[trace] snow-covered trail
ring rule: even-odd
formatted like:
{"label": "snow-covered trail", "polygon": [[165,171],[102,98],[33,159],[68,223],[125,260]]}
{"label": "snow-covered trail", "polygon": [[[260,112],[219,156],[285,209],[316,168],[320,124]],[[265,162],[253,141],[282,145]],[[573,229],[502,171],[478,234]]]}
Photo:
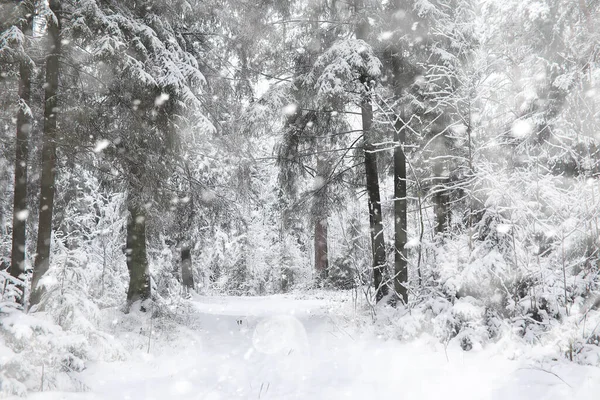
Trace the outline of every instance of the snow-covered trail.
{"label": "snow-covered trail", "polygon": [[126,361],[93,364],[81,374],[81,379],[91,390],[85,393],[38,393],[29,397],[42,400],[53,399],[208,399],[372,399],[376,398],[465,400],[474,399],[508,400],[531,399],[598,399],[600,395],[600,371],[594,368],[562,363],[540,369],[524,362],[511,361],[500,351],[465,352],[445,348],[432,340],[424,339],[408,343],[380,340],[374,337],[358,337],[342,329],[330,300],[308,300],[282,296],[249,298],[221,297],[197,297],[194,302],[195,312],[189,317],[196,329],[181,329],[174,338],[156,341],[148,355],[143,348]]}

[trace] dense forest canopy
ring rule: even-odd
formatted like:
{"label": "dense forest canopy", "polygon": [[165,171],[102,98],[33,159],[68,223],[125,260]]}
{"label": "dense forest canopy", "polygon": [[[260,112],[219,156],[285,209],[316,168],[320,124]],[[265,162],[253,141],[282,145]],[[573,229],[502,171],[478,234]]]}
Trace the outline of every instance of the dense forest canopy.
{"label": "dense forest canopy", "polygon": [[[89,360],[122,356],[104,349],[114,346],[101,323],[108,309],[139,317],[175,315],[198,295],[260,296],[284,293],[352,292],[360,312],[379,334],[392,340],[408,340],[427,332],[443,343],[457,343],[465,352],[510,336],[527,344],[552,346],[555,358],[600,366],[600,231],[600,2],[593,0],[170,0],[0,0],[0,347],[12,355],[0,359],[0,393],[23,395],[39,388],[40,375],[53,376],[55,388],[60,388],[64,371],[81,371]],[[19,319],[30,318],[31,334],[20,334]],[[47,341],[60,330],[66,340]]]}

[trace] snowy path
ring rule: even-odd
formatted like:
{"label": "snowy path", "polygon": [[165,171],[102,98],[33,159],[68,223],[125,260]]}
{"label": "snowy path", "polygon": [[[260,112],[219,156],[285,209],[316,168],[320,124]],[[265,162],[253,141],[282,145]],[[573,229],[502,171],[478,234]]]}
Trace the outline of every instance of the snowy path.
{"label": "snowy path", "polygon": [[465,400],[574,399],[598,399],[600,395],[600,370],[564,363],[546,367],[552,374],[524,362],[510,361],[504,355],[488,350],[477,352],[448,351],[431,340],[402,343],[371,338],[357,338],[341,329],[332,316],[331,302],[324,300],[302,300],[281,296],[252,298],[216,298],[198,297],[194,303],[196,314],[189,317],[199,329],[183,329],[174,339],[158,341],[147,355],[142,349],[125,362],[101,363],[91,365],[80,377],[92,391],[85,393],[38,393],[29,397],[33,399],[130,399],[207,399],[372,399],[376,398]]}

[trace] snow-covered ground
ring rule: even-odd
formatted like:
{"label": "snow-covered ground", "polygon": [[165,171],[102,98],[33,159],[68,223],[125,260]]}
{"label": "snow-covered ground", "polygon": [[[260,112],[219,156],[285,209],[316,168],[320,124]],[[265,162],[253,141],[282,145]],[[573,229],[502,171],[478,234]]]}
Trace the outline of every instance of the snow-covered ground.
{"label": "snow-covered ground", "polygon": [[[139,344],[127,360],[108,363],[92,363],[79,377],[89,391],[78,393],[47,392],[30,394],[29,398],[39,400],[62,399],[125,399],[129,400],[196,399],[371,399],[375,398],[468,400],[473,399],[511,400],[528,399],[598,399],[600,395],[600,369],[559,361],[554,364],[540,365],[532,361],[511,361],[511,347],[500,344],[489,346],[484,350],[465,352],[455,348],[446,348],[435,339],[426,337],[410,342],[386,340],[350,329],[348,308],[328,298],[304,299],[281,295],[277,296],[247,298],[225,297],[195,297],[188,316],[189,326],[176,328],[174,332],[157,336],[150,344],[150,349]],[[123,341],[128,335],[120,331]]]}

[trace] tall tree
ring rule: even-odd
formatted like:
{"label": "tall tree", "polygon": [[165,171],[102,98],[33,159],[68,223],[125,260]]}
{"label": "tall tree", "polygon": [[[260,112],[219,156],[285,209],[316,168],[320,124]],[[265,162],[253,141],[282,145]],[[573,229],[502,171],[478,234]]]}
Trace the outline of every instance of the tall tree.
{"label": "tall tree", "polygon": [[[287,115],[285,134],[279,149],[278,162],[281,169],[280,180],[288,197],[295,201],[289,208],[308,202],[306,198],[310,196],[310,224],[313,228],[314,252],[313,256],[315,271],[318,278],[328,277],[330,263],[328,227],[329,216],[337,194],[333,175],[336,162],[330,152],[343,141],[336,139],[336,132],[349,131],[348,125],[340,105],[325,98],[320,98],[315,90],[315,83],[311,79],[317,61],[325,49],[330,48],[342,32],[342,24],[337,23],[340,10],[338,2],[309,2],[299,13],[304,17],[298,27],[298,39],[292,36],[289,48],[300,48],[299,54],[294,58],[292,67],[295,72],[293,85],[290,89],[293,102],[289,106],[295,110]],[[310,175],[312,185],[301,200],[292,198],[298,197],[298,177]],[[340,115],[332,113],[332,109],[340,111]]]}
{"label": "tall tree", "polygon": [[[417,207],[420,211],[420,230],[423,231],[422,188],[429,188],[429,197],[433,203],[434,215],[433,231],[443,233],[449,225],[449,194],[451,189],[448,175],[453,173],[451,159],[455,156],[460,157],[454,148],[451,129],[454,117],[448,106],[453,100],[457,86],[456,71],[459,60],[464,59],[472,46],[469,31],[472,12],[469,1],[453,0],[450,7],[446,2],[433,1],[426,3],[410,0],[395,0],[389,2],[381,18],[384,22],[381,33],[383,60],[386,67],[386,77],[382,93],[392,97],[384,102],[382,108],[389,114],[386,118],[393,130],[394,142],[394,204],[395,252],[394,285],[397,296],[405,303],[408,299],[408,252],[406,248],[408,236],[408,200],[407,173],[409,149],[421,142],[420,156],[412,161],[415,184]],[[421,178],[427,181],[427,185],[422,185]]]}
{"label": "tall tree", "polygon": [[130,279],[127,299],[128,304],[151,297],[151,280],[147,253],[147,229],[158,209],[164,208],[173,197],[167,179],[175,170],[179,137],[190,129],[209,130],[206,120],[202,112],[201,86],[206,82],[198,64],[200,40],[195,39],[196,30],[205,28],[201,17],[199,23],[189,15],[198,16],[187,1],[177,1],[167,6],[161,1],[148,0],[134,3],[120,3],[90,2],[88,7],[74,9],[68,20],[73,23],[72,31],[79,46],[91,55],[89,72],[94,78],[89,85],[95,84],[98,118],[105,122],[101,134],[108,147],[104,152],[120,169],[119,182],[127,193],[126,204],[129,216],[126,232],[127,263]]}
{"label": "tall tree", "polygon": [[[402,107],[393,118],[393,139],[394,143],[393,160],[394,210],[394,290],[397,297],[404,303],[408,303],[408,256],[406,247],[407,239],[407,210],[408,206],[407,195],[407,162],[405,148],[408,127],[407,122],[408,115],[403,111],[409,107]],[[401,45],[401,41],[397,38],[384,49],[384,61],[389,72],[389,79],[394,97],[401,98],[406,90],[410,87],[417,73],[416,69],[402,55],[404,51]],[[387,23],[389,30],[394,31],[398,24],[402,24],[403,4],[402,0],[394,0],[389,6],[387,10],[389,17]]]}
{"label": "tall tree", "polygon": [[[374,145],[371,139],[372,135],[371,131],[373,120],[372,92],[374,79],[364,70],[360,77],[364,92],[360,103],[362,124],[366,187],[368,198],[371,240],[372,244],[374,285],[376,293],[376,300],[379,301],[388,294],[388,285],[384,282],[387,263],[383,227],[378,173],[377,156]],[[356,29],[356,39],[368,41],[369,31],[368,15],[363,0],[356,0],[355,5],[358,18]]]}
{"label": "tall tree", "polygon": [[[27,53],[27,35],[30,34],[33,14],[32,2],[25,1],[13,6],[9,12],[15,21],[8,21],[13,24],[2,28],[3,33],[0,39],[4,46],[0,45],[0,60],[17,65],[18,73],[18,99],[16,125],[14,175],[11,261],[9,271],[12,276],[18,279],[23,279],[22,275],[25,271],[26,249],[26,224],[28,215],[27,204],[27,174],[29,146],[29,133],[31,129],[32,117],[29,106],[31,94],[31,78],[33,66],[33,62]],[[18,288],[21,296],[19,300],[22,304],[25,299],[24,292],[26,288],[22,285]]]}
{"label": "tall tree", "polygon": [[39,209],[37,247],[32,282],[32,290],[30,298],[30,306],[37,305],[40,301],[44,289],[39,284],[41,278],[49,269],[52,232],[52,220],[54,208],[55,182],[57,127],[57,116],[60,112],[59,103],[59,86],[61,43],[61,0],[49,0],[49,16],[47,26],[49,53],[46,60],[45,95],[44,112],[41,183]]}
{"label": "tall tree", "polygon": [[28,215],[27,202],[27,173],[29,146],[28,147],[29,134],[31,127],[31,112],[28,105],[30,100],[31,84],[31,64],[24,60],[19,63],[19,108],[17,117],[15,168],[13,204],[13,223],[12,242],[11,263],[10,272],[13,277],[20,278],[25,270],[26,242],[26,223]]}

